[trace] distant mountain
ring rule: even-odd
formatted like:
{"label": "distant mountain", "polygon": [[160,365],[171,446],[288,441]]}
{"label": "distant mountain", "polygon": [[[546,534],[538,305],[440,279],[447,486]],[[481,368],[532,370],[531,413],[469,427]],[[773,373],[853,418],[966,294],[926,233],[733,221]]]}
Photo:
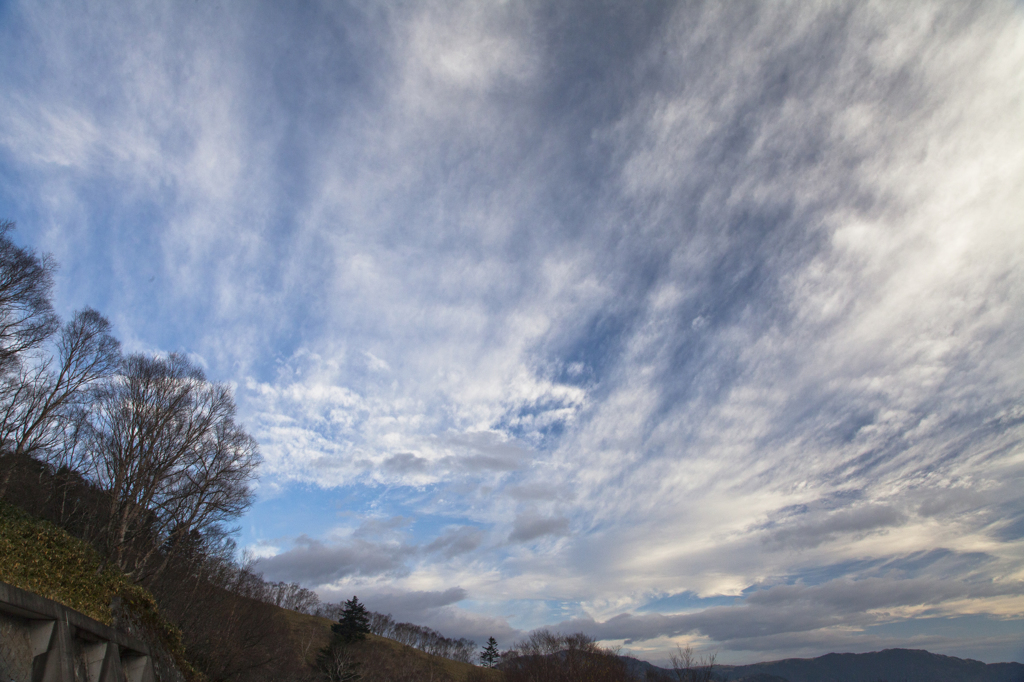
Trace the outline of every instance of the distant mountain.
{"label": "distant mountain", "polygon": [[[859,682],[1024,682],[1024,663],[1002,663],[986,664],[979,661],[934,654],[923,650],[889,649],[884,651],[861,654],[828,654],[814,659],[788,659],[742,666],[716,665],[714,671],[716,679],[732,682]],[[635,659],[626,659],[627,667],[642,680],[648,671],[672,674],[672,672]]]}

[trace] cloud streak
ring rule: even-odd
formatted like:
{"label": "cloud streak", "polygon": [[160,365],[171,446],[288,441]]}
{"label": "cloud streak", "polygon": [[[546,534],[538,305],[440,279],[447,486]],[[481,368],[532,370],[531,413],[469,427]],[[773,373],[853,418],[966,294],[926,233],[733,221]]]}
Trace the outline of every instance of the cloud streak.
{"label": "cloud streak", "polygon": [[[727,4],[456,3],[370,9],[346,5],[254,8],[99,5],[91,12],[53,1],[6,7],[0,36],[20,58],[0,68],[9,105],[0,115],[0,209],[20,223],[19,238],[62,261],[57,304],[66,311],[87,303],[109,313],[130,350],[187,350],[202,358],[212,377],[236,382],[240,411],[265,455],[260,501],[247,519],[243,543],[261,548],[263,571],[335,594],[447,595],[458,599],[407,613],[466,633],[483,626],[508,638],[542,624],[582,628],[658,659],[678,641],[722,648],[723,661],[868,648],[908,640],[881,628],[976,617],[1019,624],[1024,361],[1024,212],[1022,12],[1013,2],[895,7],[877,3]],[[949,653],[992,659],[1023,655],[1008,644],[984,649],[963,625],[956,635],[920,634]],[[269,509],[300,508],[312,488],[325,504],[321,514],[279,521]],[[669,595],[693,594],[698,606],[675,613]]]}

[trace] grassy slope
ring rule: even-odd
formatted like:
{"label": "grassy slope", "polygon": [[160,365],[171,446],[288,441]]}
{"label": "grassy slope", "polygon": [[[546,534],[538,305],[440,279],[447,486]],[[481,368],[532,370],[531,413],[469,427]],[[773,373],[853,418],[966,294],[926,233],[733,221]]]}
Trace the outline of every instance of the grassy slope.
{"label": "grassy slope", "polygon": [[[109,603],[115,595],[121,597],[160,631],[162,642],[188,676],[198,680],[198,675],[185,660],[179,632],[159,617],[153,597],[110,565],[100,572],[100,556],[91,546],[47,522],[32,517],[0,500],[0,580],[58,602],[108,625],[113,621]],[[384,661],[391,666],[420,671],[424,679],[448,678],[461,682],[470,678],[499,681],[499,672],[434,656],[386,638],[369,635],[366,642],[357,645],[363,658]],[[330,620],[280,609],[289,624],[293,640],[311,665],[317,654],[330,640]]]}
{"label": "grassy slope", "polygon": [[61,603],[107,625],[112,623],[110,604],[114,595],[152,601],[152,597],[136,586],[111,566],[99,573],[100,557],[90,546],[49,523],[34,518],[0,501],[0,580],[20,588]]}
{"label": "grassy slope", "polygon": [[[502,678],[498,671],[481,668],[476,666],[431,655],[393,640],[370,634],[366,641],[357,645],[361,649],[362,657],[378,659],[382,657],[397,663],[401,662],[421,672],[422,679],[436,679],[445,677],[461,682],[471,679],[489,680],[497,682]],[[331,621],[327,619],[298,613],[291,611],[284,611],[294,639],[304,652],[308,663],[313,663],[319,650],[329,642]]]}
{"label": "grassy slope", "polygon": [[197,680],[201,677],[185,659],[180,632],[159,616],[154,598],[144,589],[134,584],[114,567],[108,565],[101,571],[101,557],[91,546],[49,523],[30,516],[12,506],[0,501],[0,581],[63,604],[107,625],[112,625],[111,600],[117,595],[136,614],[170,654],[187,678]]}

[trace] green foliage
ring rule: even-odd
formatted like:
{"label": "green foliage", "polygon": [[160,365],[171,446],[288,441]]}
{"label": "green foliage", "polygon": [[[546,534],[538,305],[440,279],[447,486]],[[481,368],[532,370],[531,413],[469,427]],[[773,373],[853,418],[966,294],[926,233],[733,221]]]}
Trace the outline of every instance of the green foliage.
{"label": "green foliage", "polygon": [[351,643],[363,640],[370,631],[369,620],[369,613],[354,595],[351,600],[346,601],[339,622],[334,624],[331,629],[336,639],[346,643]]}
{"label": "green foliage", "polygon": [[0,501],[0,580],[20,588],[61,603],[107,625],[112,624],[111,601],[117,595],[147,609],[155,609],[155,603],[145,591],[131,583],[114,568],[108,565],[102,569],[99,555],[88,545],[49,523],[35,519],[7,504]]}
{"label": "green foliage", "polygon": [[139,626],[152,636],[174,659],[175,663],[188,679],[197,682],[203,679],[186,659],[180,631],[168,623],[159,615],[155,600],[146,590],[132,582],[109,563],[102,562],[100,556],[91,546],[49,523],[33,517],[0,500],[0,580],[22,589],[63,604],[107,625],[113,625],[111,605],[115,597],[120,599],[123,611]]}
{"label": "green foliage", "polygon": [[331,682],[346,682],[360,678],[359,671],[360,663],[354,658],[352,645],[365,640],[370,631],[369,620],[369,613],[354,595],[351,600],[346,601],[339,621],[330,627],[333,635],[330,643],[320,651],[316,661],[316,667]]}
{"label": "green foliage", "polygon": [[500,655],[495,638],[493,636],[488,639],[487,645],[483,649],[480,655],[480,659],[483,666],[489,668],[494,668],[497,664],[500,658]]}

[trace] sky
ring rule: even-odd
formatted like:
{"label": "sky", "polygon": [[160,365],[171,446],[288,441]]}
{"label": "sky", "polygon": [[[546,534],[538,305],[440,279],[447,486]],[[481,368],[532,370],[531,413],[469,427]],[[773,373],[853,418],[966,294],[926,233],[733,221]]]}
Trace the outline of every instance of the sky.
{"label": "sky", "polygon": [[58,260],[54,299],[62,316],[89,305],[108,316],[128,352],[188,353],[213,380],[233,385],[240,420],[260,444],[263,459],[256,501],[236,535],[267,579],[300,583],[332,602],[356,595],[370,608],[459,637],[510,644],[536,627],[585,634],[659,664],[680,644],[732,663],[904,647],[988,661],[1024,661],[1024,5],[1014,2],[632,2],[477,0],[470,2],[76,2],[0,1],[0,216],[17,222],[14,241]]}

